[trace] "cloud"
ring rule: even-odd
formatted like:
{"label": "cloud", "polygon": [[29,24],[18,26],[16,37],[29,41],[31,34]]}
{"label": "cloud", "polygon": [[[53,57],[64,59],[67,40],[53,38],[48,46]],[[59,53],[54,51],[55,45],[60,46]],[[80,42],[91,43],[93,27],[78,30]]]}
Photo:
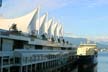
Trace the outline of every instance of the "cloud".
{"label": "cloud", "polygon": [[65,6],[71,2],[71,0],[66,0],[68,1],[64,0],[45,0],[43,1],[42,0],[38,1],[38,2],[41,7],[49,8],[50,9],[59,8]]}
{"label": "cloud", "polygon": [[6,16],[11,17],[9,16],[14,15],[18,16],[23,15],[23,14],[28,12],[39,6],[43,9],[51,10],[60,8],[65,6],[73,2],[75,0],[4,0],[3,2],[3,6],[1,7],[0,14],[4,15],[2,16]]}
{"label": "cloud", "polygon": [[92,2],[87,6],[89,7],[93,7],[98,6],[107,5],[108,4],[108,0],[92,0]]}
{"label": "cloud", "polygon": [[108,42],[108,36],[99,36],[95,37],[92,37],[91,39],[98,42]]}
{"label": "cloud", "polygon": [[18,16],[24,15],[24,14],[29,12],[33,10],[35,8],[39,6],[43,9],[48,10],[46,11],[51,10],[53,10],[64,7],[69,5],[73,6],[86,7],[94,7],[95,6],[108,4],[108,0],[3,0],[3,5],[0,10],[0,15],[5,16],[11,17],[12,15],[15,16],[15,15]]}

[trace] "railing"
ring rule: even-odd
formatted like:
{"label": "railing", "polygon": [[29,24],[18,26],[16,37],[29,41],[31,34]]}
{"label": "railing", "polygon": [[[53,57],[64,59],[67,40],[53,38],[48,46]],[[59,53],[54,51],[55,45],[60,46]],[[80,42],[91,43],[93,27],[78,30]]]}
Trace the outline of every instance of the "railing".
{"label": "railing", "polygon": [[0,51],[0,57],[7,56],[13,56],[13,51]]}

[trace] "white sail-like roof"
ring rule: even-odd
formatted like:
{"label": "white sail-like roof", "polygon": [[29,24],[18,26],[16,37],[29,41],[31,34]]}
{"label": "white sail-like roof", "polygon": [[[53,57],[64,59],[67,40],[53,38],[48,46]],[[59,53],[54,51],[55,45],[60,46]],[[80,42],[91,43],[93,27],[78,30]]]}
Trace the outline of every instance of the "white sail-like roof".
{"label": "white sail-like roof", "polygon": [[60,37],[63,37],[64,33],[64,30],[62,25],[59,32],[60,33]]}
{"label": "white sail-like roof", "polygon": [[62,37],[62,25],[60,25],[59,30],[59,36]]}
{"label": "white sail-like roof", "polygon": [[52,30],[54,22],[52,18],[52,23],[50,25],[48,29],[48,37],[51,38],[52,36]]}
{"label": "white sail-like roof", "polygon": [[55,35],[55,31],[58,25],[58,23],[56,21],[53,25],[52,32],[53,37]]}
{"label": "white sail-like roof", "polygon": [[61,35],[61,28],[62,28],[61,24],[58,23],[55,29],[54,34],[55,37],[60,37]]}
{"label": "white sail-like roof", "polygon": [[61,35],[60,34],[60,30],[62,26],[63,25],[59,24],[57,30],[57,36],[60,37]]}
{"label": "white sail-like roof", "polygon": [[54,37],[57,37],[58,35],[58,27],[59,25],[58,22],[54,30]]}
{"label": "white sail-like roof", "polygon": [[28,27],[29,33],[33,33],[33,31],[35,35],[36,34],[37,26],[38,26],[40,25],[36,24],[37,22],[39,11],[38,7],[33,17],[32,18]]}
{"label": "white sail-like roof", "polygon": [[39,25],[40,23],[39,34],[41,35],[45,33],[46,21],[48,14],[46,13],[40,18]]}
{"label": "white sail-like roof", "polygon": [[[34,17],[35,18],[34,14],[35,16],[37,12],[36,13],[37,10],[38,9],[35,10],[32,12],[24,16],[18,18],[10,19],[0,19],[0,29],[2,29],[9,30],[10,26],[14,23],[18,25],[17,26],[18,30],[21,30],[23,32],[28,32],[28,27],[30,23],[32,23],[36,22],[35,21]],[[34,22],[32,22],[32,21],[33,21]]]}
{"label": "white sail-like roof", "polygon": [[50,26],[53,22],[53,19],[49,19],[49,21],[47,22],[46,23],[45,31],[48,35],[48,30]]}
{"label": "white sail-like roof", "polygon": [[57,22],[54,23],[54,20],[53,20],[49,27],[48,31],[48,35],[50,39],[52,36],[54,36],[54,31],[57,24]]}

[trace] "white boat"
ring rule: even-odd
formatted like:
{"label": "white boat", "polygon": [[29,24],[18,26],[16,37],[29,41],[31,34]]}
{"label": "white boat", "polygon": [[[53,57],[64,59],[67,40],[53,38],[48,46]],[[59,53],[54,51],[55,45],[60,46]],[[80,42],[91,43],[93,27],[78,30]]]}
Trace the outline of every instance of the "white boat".
{"label": "white boat", "polygon": [[98,72],[96,71],[97,69],[96,70],[97,66],[97,62],[98,64],[97,57],[98,53],[97,55],[98,52],[96,44],[94,43],[86,42],[88,43],[84,43],[80,44],[78,48],[77,48],[78,62],[77,61],[78,65],[78,72],[96,72],[94,71]]}

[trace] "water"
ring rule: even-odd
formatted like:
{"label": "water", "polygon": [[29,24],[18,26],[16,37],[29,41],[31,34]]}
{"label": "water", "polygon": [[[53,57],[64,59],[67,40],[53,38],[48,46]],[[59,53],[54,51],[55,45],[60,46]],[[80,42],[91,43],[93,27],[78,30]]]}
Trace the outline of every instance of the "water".
{"label": "water", "polygon": [[[98,57],[98,63],[96,67],[95,65],[95,67],[90,69],[89,71],[87,68],[85,72],[108,72],[108,52],[99,52],[98,55],[97,59]],[[81,72],[82,72],[82,71],[78,71]],[[83,72],[84,72],[85,71],[83,71]]]}
{"label": "water", "polygon": [[98,72],[108,72],[108,52],[100,52],[98,56],[98,67],[97,65]]}

